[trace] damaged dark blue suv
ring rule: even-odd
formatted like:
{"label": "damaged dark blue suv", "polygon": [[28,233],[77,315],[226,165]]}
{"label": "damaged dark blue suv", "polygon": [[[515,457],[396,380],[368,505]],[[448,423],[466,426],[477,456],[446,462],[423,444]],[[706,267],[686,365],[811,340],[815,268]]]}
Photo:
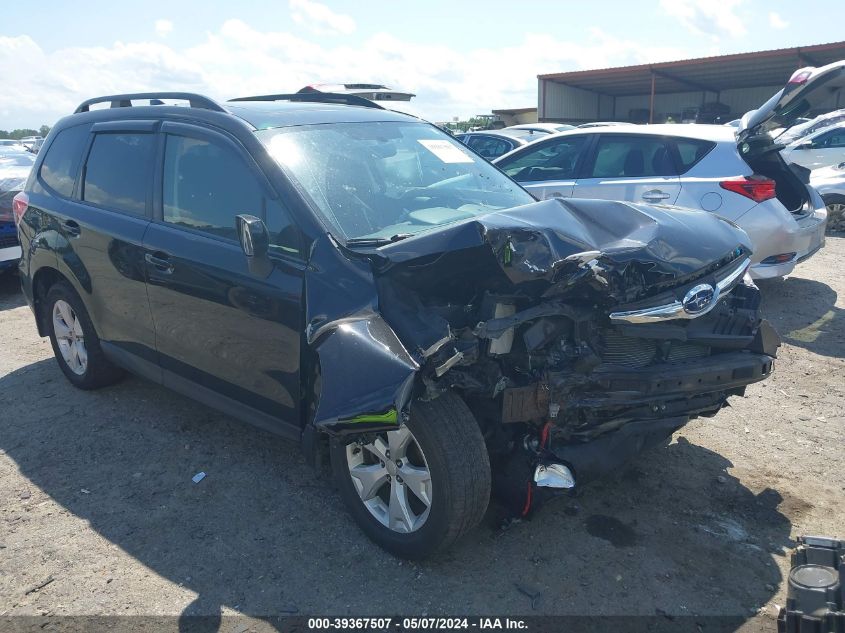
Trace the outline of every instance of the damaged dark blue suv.
{"label": "damaged dark blue suv", "polygon": [[196,94],[159,93],[110,96],[87,101],[54,127],[13,210],[23,250],[20,279],[41,335],[49,336],[60,368],[74,385],[87,390],[114,383],[128,370],[299,442],[314,461],[327,453],[342,497],[362,529],[377,543],[400,556],[422,557],[449,545],[481,521],[493,488],[516,514],[528,514],[551,495],[574,489],[666,437],[696,416],[710,416],[772,370],[778,338],[759,314],[760,293],[745,275],[750,253],[747,236],[733,224],[705,212],[607,201],[535,199],[494,167],[430,124],[351,96],[322,94],[256,96],[220,104]]}

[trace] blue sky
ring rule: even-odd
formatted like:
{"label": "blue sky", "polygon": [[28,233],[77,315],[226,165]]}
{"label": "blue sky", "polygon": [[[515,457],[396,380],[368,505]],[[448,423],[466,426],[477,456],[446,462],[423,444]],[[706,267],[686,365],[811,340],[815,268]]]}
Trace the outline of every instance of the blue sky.
{"label": "blue sky", "polygon": [[536,74],[840,41],[845,14],[841,0],[800,3],[775,0],[644,0],[625,2],[546,0],[463,2],[439,0],[392,2],[381,0],[244,0],[224,3],[152,0],[138,2],[41,0],[5,3],[0,30],[0,129],[50,124],[90,95],[156,89],[198,91],[220,99],[249,93],[293,91],[308,83],[353,81],[382,83],[416,92],[418,112],[437,121],[489,111],[493,108],[536,105]]}

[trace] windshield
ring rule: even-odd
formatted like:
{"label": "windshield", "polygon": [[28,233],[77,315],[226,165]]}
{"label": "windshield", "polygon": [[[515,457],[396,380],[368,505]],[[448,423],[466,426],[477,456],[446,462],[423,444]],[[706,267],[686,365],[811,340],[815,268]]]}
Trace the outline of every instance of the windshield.
{"label": "windshield", "polygon": [[321,124],[263,130],[256,133],[271,155],[301,186],[322,214],[347,242],[388,241],[489,212],[530,203],[535,199],[491,165],[433,126],[423,123],[403,122],[366,122]]}

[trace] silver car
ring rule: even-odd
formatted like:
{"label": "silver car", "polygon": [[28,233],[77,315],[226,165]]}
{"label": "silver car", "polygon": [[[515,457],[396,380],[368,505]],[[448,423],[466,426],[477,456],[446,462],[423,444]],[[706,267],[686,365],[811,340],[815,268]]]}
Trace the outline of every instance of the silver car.
{"label": "silver car", "polygon": [[823,245],[827,212],[820,196],[809,184],[809,170],[787,166],[777,151],[782,147],[772,140],[769,131],[785,127],[819,103],[836,87],[845,85],[845,60],[820,68],[805,68],[795,73],[786,86],[757,110],[747,113],[737,128],[715,125],[658,125],[599,128],[563,132],[515,150],[493,162],[539,198],[555,197],[596,198],[674,205],[714,212],[736,223],[750,235],[754,250],[751,272],[753,278],[777,278],[792,272],[797,263],[812,256]]}

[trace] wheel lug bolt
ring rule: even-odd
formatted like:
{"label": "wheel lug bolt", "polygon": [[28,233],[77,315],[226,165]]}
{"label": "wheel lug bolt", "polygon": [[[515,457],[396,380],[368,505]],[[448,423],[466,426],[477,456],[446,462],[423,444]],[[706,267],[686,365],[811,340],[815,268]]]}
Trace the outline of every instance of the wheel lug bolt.
{"label": "wheel lug bolt", "polygon": [[391,477],[389,474],[387,477],[387,481],[391,481]]}
{"label": "wheel lug bolt", "polygon": [[403,481],[401,477],[397,476],[397,481],[398,483],[402,483]]}
{"label": "wheel lug bolt", "polygon": [[385,463],[384,461],[380,461],[380,465],[383,469],[385,467]]}
{"label": "wheel lug bolt", "polygon": [[403,464],[401,459],[396,461],[396,466],[399,468],[401,468]]}

